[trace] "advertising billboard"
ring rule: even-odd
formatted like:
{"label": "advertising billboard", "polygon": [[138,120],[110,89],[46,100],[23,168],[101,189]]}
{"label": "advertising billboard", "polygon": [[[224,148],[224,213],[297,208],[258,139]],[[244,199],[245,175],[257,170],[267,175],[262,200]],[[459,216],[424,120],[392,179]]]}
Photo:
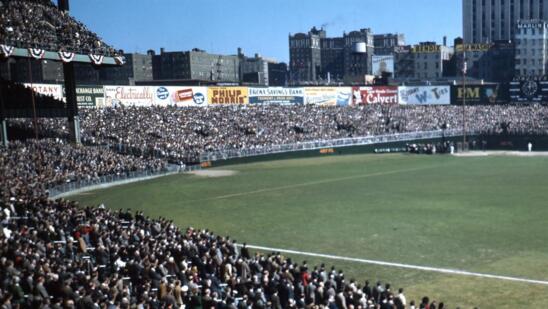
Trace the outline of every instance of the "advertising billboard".
{"label": "advertising billboard", "polygon": [[511,103],[533,103],[544,102],[548,101],[548,81],[527,80],[525,81],[515,81],[510,83],[509,93],[510,97]]}
{"label": "advertising billboard", "polygon": [[390,55],[386,56],[372,56],[372,74],[378,76],[382,76],[383,74],[384,73],[388,73],[393,74],[394,72],[394,56]]}
{"label": "advertising billboard", "polygon": [[61,85],[51,84],[35,84],[25,83],[24,86],[28,88],[32,88],[34,92],[42,95],[54,97],[56,99],[61,101],[65,101],[65,99],[63,93],[63,89]]}
{"label": "advertising billboard", "polygon": [[445,105],[451,103],[450,86],[402,86],[398,88],[398,94],[399,104],[420,105]]}
{"label": "advertising billboard", "polygon": [[305,104],[327,106],[344,106],[352,104],[352,88],[348,87],[308,87],[304,89],[305,97]]}
{"label": "advertising billboard", "polygon": [[353,87],[353,105],[368,104],[398,104],[399,100],[398,97],[398,86],[371,86],[367,87]]}
{"label": "advertising billboard", "polygon": [[77,104],[79,108],[94,108],[101,107],[104,103],[104,90],[103,86],[76,86],[76,98]]}
{"label": "advertising billboard", "polygon": [[208,99],[208,104],[213,105],[240,105],[249,103],[248,88],[246,87],[207,87]]}
{"label": "advertising billboard", "polygon": [[104,86],[105,104],[106,107],[129,106],[151,106],[154,104],[155,92],[156,87],[144,86]]}
{"label": "advertising billboard", "polygon": [[436,44],[417,44],[419,45],[415,45],[411,48],[411,52],[414,53],[439,53],[441,50],[441,46]]}
{"label": "advertising billboard", "polygon": [[452,86],[452,104],[461,105],[463,104],[463,100],[465,98],[466,104],[473,105],[481,104],[484,105],[503,103],[507,101],[507,98],[504,87],[498,84],[496,85],[470,85],[465,87],[459,86]]}
{"label": "advertising billboard", "polygon": [[252,104],[304,104],[304,88],[294,88],[272,87],[267,88],[249,88],[249,103]]}
{"label": "advertising billboard", "polygon": [[486,43],[481,43],[477,44],[457,44],[455,47],[457,53],[461,53],[465,51],[468,52],[484,52],[489,50],[493,45],[494,44]]}
{"label": "advertising billboard", "polygon": [[167,87],[161,86],[155,88],[154,104],[159,105],[166,106],[166,105],[182,107],[192,106],[199,107],[203,107],[207,106],[207,87]]}

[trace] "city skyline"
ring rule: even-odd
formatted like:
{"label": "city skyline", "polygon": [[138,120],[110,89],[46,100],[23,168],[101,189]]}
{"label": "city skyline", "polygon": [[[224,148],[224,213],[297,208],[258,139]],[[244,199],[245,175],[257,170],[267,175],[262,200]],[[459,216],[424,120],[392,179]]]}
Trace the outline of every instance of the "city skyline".
{"label": "city skyline", "polygon": [[[146,52],[149,48],[158,52],[162,46],[167,51],[189,50],[193,48],[200,48],[212,53],[227,54],[235,54],[238,47],[242,47],[246,54],[251,55],[256,53],[285,62],[289,61],[288,44],[288,35],[307,31],[313,27],[324,27],[329,36],[339,36],[343,33],[362,28],[371,28],[374,34],[393,33],[404,33],[407,44],[415,44],[424,41],[442,42],[443,36],[447,36],[450,46],[455,37],[462,36],[462,5],[460,1],[448,0],[419,0],[411,2],[396,0],[377,1],[369,0],[364,1],[344,0],[335,2],[306,0],[297,2],[289,0],[270,1],[259,4],[249,0],[237,0],[229,3],[206,0],[187,8],[188,1],[162,0],[109,1],[99,0],[91,2],[72,0],[71,5],[71,14],[95,31],[108,43],[127,52]],[[131,10],[130,5],[140,10]]]}

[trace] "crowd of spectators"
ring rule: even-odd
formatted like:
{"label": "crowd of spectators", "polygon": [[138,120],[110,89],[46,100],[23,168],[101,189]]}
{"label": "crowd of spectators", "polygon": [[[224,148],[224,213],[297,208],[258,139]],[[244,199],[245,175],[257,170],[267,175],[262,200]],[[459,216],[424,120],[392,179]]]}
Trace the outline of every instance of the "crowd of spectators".
{"label": "crowd of spectators", "polygon": [[94,54],[115,56],[120,53],[104,43],[98,35],[91,31],[82,23],[70,16],[68,12],[60,10],[49,0],[0,0],[0,44],[26,48],[38,48],[50,51],[65,51],[86,54]]}
{"label": "crowd of spectators", "polygon": [[99,147],[87,147],[70,145],[60,140],[47,139],[38,141],[32,140],[22,142],[16,141],[10,142],[8,147],[0,147],[0,190],[0,197],[5,201],[13,197],[25,195],[38,196],[47,190],[60,184],[85,180],[92,181],[106,175],[120,175],[135,171],[163,171],[167,166],[164,161],[157,159],[145,159],[132,156],[124,156],[107,149]]}
{"label": "crowd of spectators", "polygon": [[[104,144],[119,145],[119,149],[131,149],[139,155],[163,157],[175,161],[196,161],[201,153],[232,150],[250,150],[278,145],[331,139],[438,130],[461,130],[463,126],[462,108],[458,106],[412,106],[390,105],[368,105],[355,107],[278,106],[187,108],[163,107],[127,107],[81,110],[81,135],[84,143],[93,145]],[[522,105],[466,106],[466,126],[468,132],[487,134],[548,134],[548,106],[538,104]],[[68,137],[68,130],[61,120],[45,120],[40,123],[41,130],[52,136]],[[30,128],[31,123],[14,121],[13,126]]]}
{"label": "crowd of spectators", "polygon": [[116,308],[259,309],[305,308],[358,309],[444,308],[443,303],[430,302],[426,296],[419,305],[406,299],[403,289],[393,290],[390,284],[359,282],[346,278],[343,271],[321,265],[312,268],[305,261],[300,264],[277,253],[265,254],[252,254],[245,246],[241,247],[231,238],[217,236],[206,230],[180,229],[167,219],[152,220],[141,213],[108,210],[103,207],[78,207],[77,203],[63,200],[52,201],[43,196],[16,195],[1,204],[0,215],[0,304],[1,308]]}

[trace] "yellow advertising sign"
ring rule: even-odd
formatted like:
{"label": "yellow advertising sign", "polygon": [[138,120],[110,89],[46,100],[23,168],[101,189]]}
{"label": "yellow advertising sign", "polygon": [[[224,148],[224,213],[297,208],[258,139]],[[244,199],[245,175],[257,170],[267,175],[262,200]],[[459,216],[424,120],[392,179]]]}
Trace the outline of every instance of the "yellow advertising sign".
{"label": "yellow advertising sign", "polygon": [[435,53],[440,52],[441,48],[441,46],[440,45],[430,44],[426,44],[422,45],[416,45],[411,48],[412,53]]}
{"label": "yellow advertising sign", "polygon": [[457,45],[456,46],[456,51],[459,52],[464,52],[462,51],[471,52],[480,51],[480,52],[484,51],[488,51],[492,46],[492,44],[459,44]]}
{"label": "yellow advertising sign", "polygon": [[248,87],[208,87],[208,104],[213,105],[235,105],[248,104],[249,102]]}

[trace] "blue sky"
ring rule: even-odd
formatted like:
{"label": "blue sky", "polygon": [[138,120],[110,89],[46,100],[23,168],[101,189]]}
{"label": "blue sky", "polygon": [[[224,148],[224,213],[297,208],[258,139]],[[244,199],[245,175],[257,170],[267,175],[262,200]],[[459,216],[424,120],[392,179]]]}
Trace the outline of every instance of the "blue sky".
{"label": "blue sky", "polygon": [[282,61],[288,61],[288,33],[306,32],[313,26],[325,25],[328,36],[340,36],[343,32],[369,27],[376,33],[400,32],[405,34],[407,43],[413,44],[422,41],[434,41],[441,42],[445,34],[450,42],[462,33],[462,9],[460,0],[277,0],[122,0],[70,0],[71,14],[86,24],[91,29],[96,32],[108,43],[127,52],[146,52],[149,48],[158,51],[163,46],[167,51],[188,50],[197,47],[212,53],[235,54],[237,47],[242,47],[248,56],[256,53]]}

